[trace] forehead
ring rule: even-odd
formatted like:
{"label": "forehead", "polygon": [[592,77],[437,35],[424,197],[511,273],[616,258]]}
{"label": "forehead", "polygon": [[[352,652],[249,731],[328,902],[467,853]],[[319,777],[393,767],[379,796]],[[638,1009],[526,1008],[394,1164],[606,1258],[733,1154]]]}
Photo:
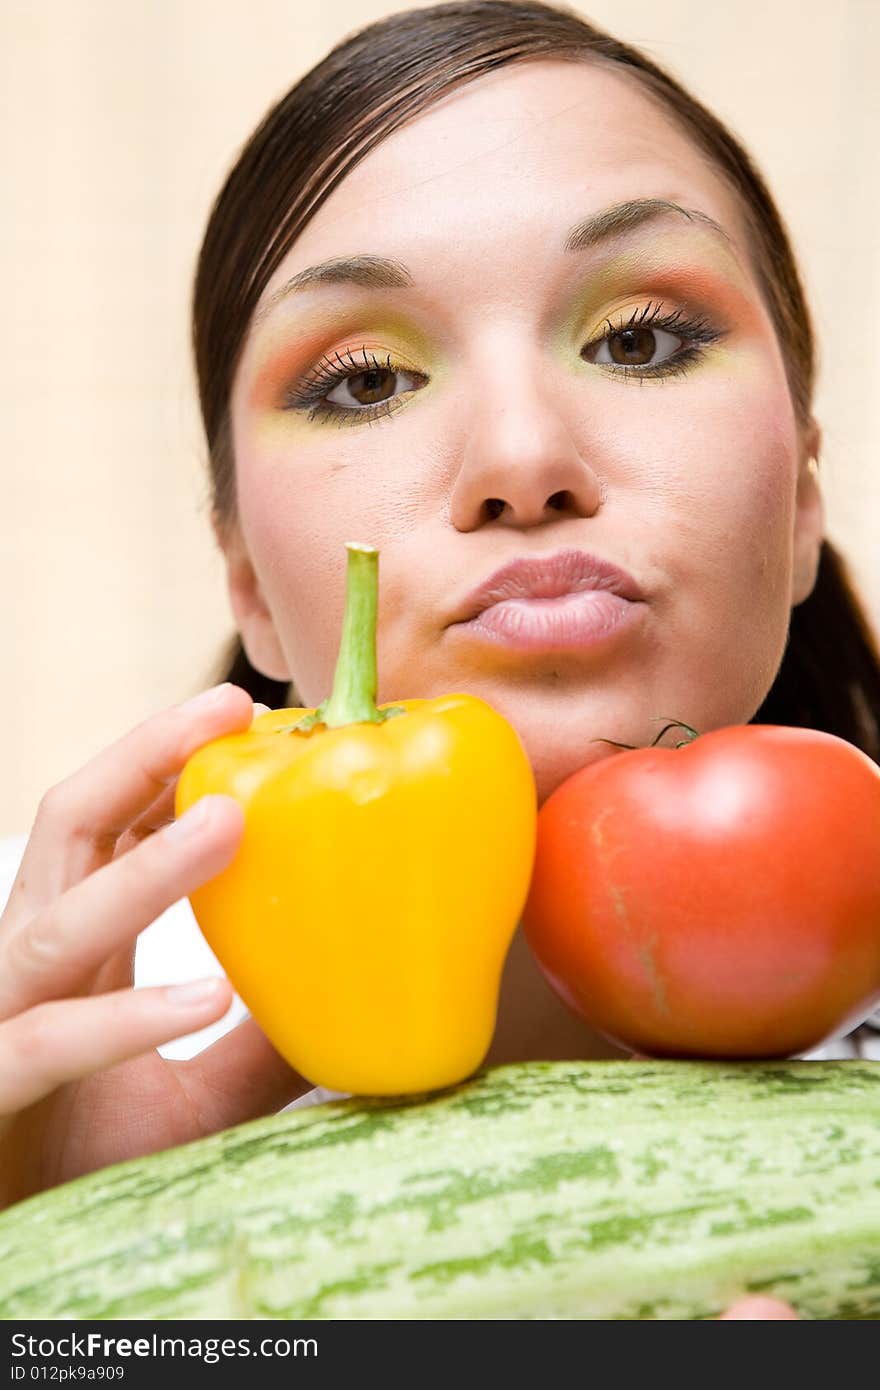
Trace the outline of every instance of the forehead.
{"label": "forehead", "polygon": [[265,300],[288,275],[318,259],[360,251],[404,255],[413,264],[420,247],[424,256],[469,244],[478,249],[481,236],[497,248],[500,225],[509,241],[521,233],[524,248],[531,229],[541,237],[549,226],[557,227],[560,243],[569,224],[605,207],[631,198],[662,197],[702,210],[722,224],[745,255],[745,239],[738,200],[696,145],[632,79],[584,62],[543,60],[515,63],[457,89],[383,140],[345,177],[306,226],[264,293]]}

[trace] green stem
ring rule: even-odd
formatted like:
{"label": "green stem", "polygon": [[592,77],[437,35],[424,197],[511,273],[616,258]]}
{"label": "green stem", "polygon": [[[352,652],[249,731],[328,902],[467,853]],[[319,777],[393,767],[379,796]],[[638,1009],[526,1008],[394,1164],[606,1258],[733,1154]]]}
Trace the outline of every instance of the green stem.
{"label": "green stem", "polygon": [[[684,729],[687,733],[688,737],[675,744],[675,748],[680,748],[686,746],[700,736],[698,732],[681,721],[675,720],[669,720],[663,730],[659,732],[649,747],[655,747],[670,728],[677,728]],[[603,742],[622,749],[634,750],[636,746],[614,741],[609,739],[601,738],[589,740],[593,742]],[[669,719],[664,716],[653,716],[654,720]]]}
{"label": "green stem", "polygon": [[688,737],[675,745],[676,749],[685,746],[699,737],[700,733],[681,721],[669,719],[669,717],[663,716],[654,716],[657,721],[665,718],[669,720],[665,727],[657,735],[651,746],[655,746],[670,728],[680,728],[685,730]]}
{"label": "green stem", "polygon": [[310,732],[317,723],[332,728],[363,722],[379,723],[406,712],[402,707],[376,708],[377,681],[376,636],[378,608],[378,572],[379,552],[375,547],[355,542],[346,542],[347,557],[345,610],[332,692],[314,712],[281,732],[290,731]]}

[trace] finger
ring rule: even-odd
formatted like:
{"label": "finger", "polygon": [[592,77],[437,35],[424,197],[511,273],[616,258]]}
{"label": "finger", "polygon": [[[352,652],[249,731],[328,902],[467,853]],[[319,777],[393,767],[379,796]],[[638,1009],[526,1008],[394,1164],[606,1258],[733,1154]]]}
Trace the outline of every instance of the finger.
{"label": "finger", "polygon": [[[175,796],[178,778],[176,776],[144,815],[139,818],[120,838],[115,848],[114,859],[136,847],[152,834],[156,833],[175,819]],[[269,707],[259,702],[254,702],[254,722],[261,714],[269,712]]]}
{"label": "finger", "polygon": [[787,1302],[766,1296],[752,1296],[741,1299],[716,1320],[800,1320],[793,1308]]}
{"label": "finger", "polygon": [[[140,1055],[168,1041],[208,1025],[226,1012],[232,1001],[232,990],[227,980],[219,977],[182,986],[165,986],[123,991],[91,998],[46,1003],[0,1025],[0,1115],[10,1115],[45,1097],[62,1084],[75,1081]],[[204,988],[201,996],[192,994],[195,988]]]}
{"label": "finger", "polygon": [[138,850],[112,862],[72,887],[37,916],[0,940],[0,1021],[46,1001],[79,992],[92,984],[94,975],[108,958],[132,945],[137,935],[166,909],[220,872],[233,859],[244,831],[245,815],[239,803],[227,796],[205,796],[163,832],[144,842]]}
{"label": "finger", "polygon": [[255,1020],[250,1017],[191,1059],[174,1065],[199,1114],[205,1118],[207,1130],[212,1132],[277,1111],[312,1088],[311,1084],[289,1065],[273,1046]]}
{"label": "finger", "polygon": [[94,996],[125,988],[133,988],[135,981],[136,942],[132,942],[106,959],[95,974],[87,992]]}
{"label": "finger", "polygon": [[0,934],[34,915],[87,875],[111,861],[119,836],[158,799],[198,747],[217,737],[249,727],[254,706],[245,691],[228,683],[148,718],[48,792],[42,800],[0,924]]}
{"label": "finger", "polygon": [[175,817],[175,797],[178,778],[174,778],[145,814],[136,820],[120,837],[116,844],[113,857],[118,858],[136,848],[146,839],[174,821]]}

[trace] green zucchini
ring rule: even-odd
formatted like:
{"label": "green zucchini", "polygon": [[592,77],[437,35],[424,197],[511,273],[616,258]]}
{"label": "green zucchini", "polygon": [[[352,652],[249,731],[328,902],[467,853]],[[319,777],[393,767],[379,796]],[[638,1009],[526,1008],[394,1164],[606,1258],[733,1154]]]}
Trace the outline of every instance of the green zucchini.
{"label": "green zucchini", "polygon": [[0,1214],[0,1315],[5,1319],[221,1318],[286,1319],[710,1319],[747,1292],[763,1291],[788,1299],[803,1318],[871,1319],[880,1317],[880,1064],[867,1062],[735,1063],[602,1061],[517,1064],[496,1068],[446,1091],[416,1098],[338,1101],[256,1120],[176,1149],[106,1168],[19,1203]]}

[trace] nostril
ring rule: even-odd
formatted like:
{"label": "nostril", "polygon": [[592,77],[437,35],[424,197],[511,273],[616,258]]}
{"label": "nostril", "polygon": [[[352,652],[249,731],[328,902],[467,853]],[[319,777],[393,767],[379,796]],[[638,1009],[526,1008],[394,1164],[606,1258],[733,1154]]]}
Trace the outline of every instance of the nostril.
{"label": "nostril", "polygon": [[487,513],[490,520],[498,517],[504,509],[505,503],[500,499],[488,499],[485,504]]}
{"label": "nostril", "polygon": [[552,495],[548,500],[548,505],[558,510],[561,510],[567,505],[568,493],[564,491]]}

